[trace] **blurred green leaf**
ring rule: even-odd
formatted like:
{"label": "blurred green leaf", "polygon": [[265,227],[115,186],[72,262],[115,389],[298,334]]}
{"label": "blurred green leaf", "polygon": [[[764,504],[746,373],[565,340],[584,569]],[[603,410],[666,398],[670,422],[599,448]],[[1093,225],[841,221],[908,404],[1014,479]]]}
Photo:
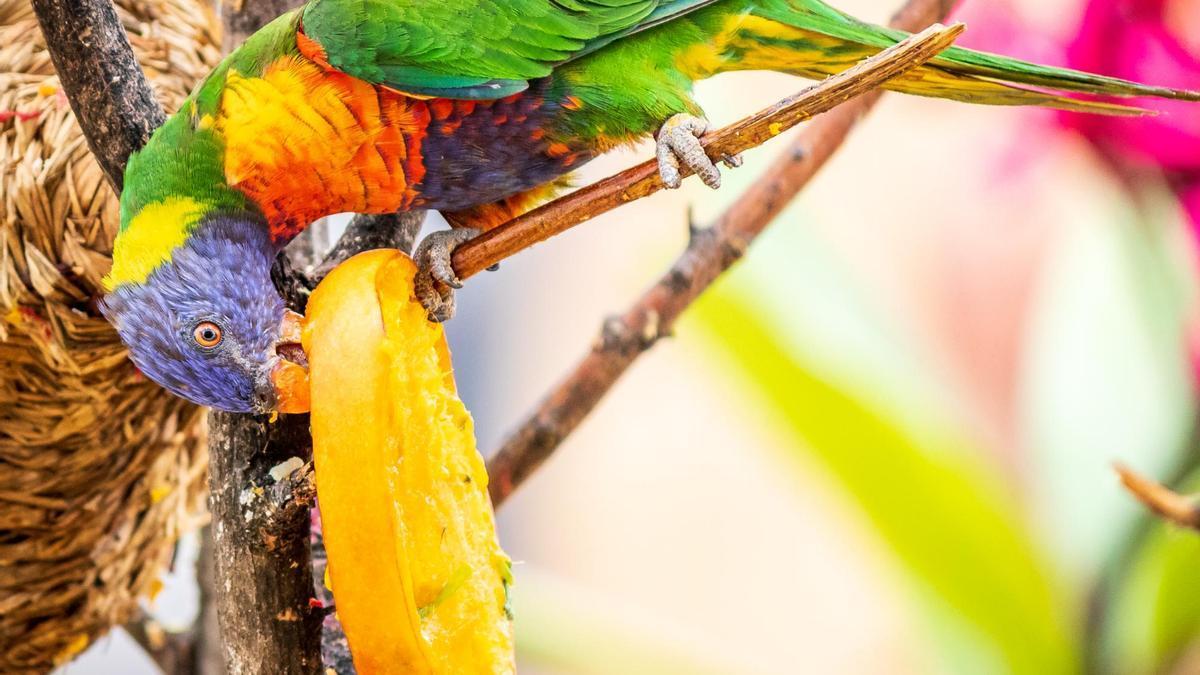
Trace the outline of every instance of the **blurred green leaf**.
{"label": "blurred green leaf", "polygon": [[1006,673],[1072,673],[1079,668],[1069,601],[1045,567],[1020,516],[1020,507],[1007,497],[981,453],[948,429],[939,434],[915,433],[867,402],[871,397],[839,388],[790,351],[772,327],[779,325],[745,297],[729,292],[727,283],[708,295],[695,308],[690,318],[698,320],[723,351],[723,362],[733,365],[765,404],[776,409],[798,452],[807,452],[827,468],[859,506],[913,577],[992,650]]}
{"label": "blurred green leaf", "polygon": [[[1200,593],[1196,592],[1196,572],[1200,567],[1200,533],[1179,528],[1156,519],[1133,559],[1123,584],[1114,592],[1113,605],[1108,614],[1111,619],[1106,642],[1113,646],[1111,671],[1123,673],[1194,672],[1195,662],[1190,663],[1193,670],[1179,668],[1179,661],[1200,637]],[[1200,473],[1196,473],[1183,482],[1182,490],[1186,493],[1200,492]]]}

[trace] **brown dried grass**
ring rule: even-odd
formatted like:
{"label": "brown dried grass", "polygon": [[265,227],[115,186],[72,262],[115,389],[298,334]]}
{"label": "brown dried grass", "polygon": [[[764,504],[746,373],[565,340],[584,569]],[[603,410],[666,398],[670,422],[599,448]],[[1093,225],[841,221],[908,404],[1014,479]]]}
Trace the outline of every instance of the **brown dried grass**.
{"label": "brown dried grass", "polygon": [[[136,373],[111,328],[93,309],[119,220],[116,197],[92,157],[63,95],[28,0],[0,0],[0,302],[0,673],[43,673],[69,658],[113,626],[130,620],[140,598],[153,594],[179,534],[202,519],[206,455],[199,426],[201,411],[166,394]],[[135,51],[169,111],[178,105],[193,85],[220,57],[212,12],[199,0],[116,0]]]}

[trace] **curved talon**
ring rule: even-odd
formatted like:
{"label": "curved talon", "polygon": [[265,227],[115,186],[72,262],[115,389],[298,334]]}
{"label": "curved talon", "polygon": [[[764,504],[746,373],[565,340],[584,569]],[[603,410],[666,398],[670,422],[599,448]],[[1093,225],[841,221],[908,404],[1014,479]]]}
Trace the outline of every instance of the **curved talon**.
{"label": "curved talon", "polygon": [[432,232],[421,241],[413,255],[418,268],[414,281],[414,291],[417,298],[425,308],[431,321],[444,322],[453,317],[455,312],[454,290],[462,287],[462,282],[454,272],[451,262],[451,255],[456,248],[479,234],[479,230],[468,228],[458,228]]}
{"label": "curved talon", "polygon": [[[684,113],[679,113],[668,119],[658,131],[656,143],[656,155],[660,175],[666,188],[677,189],[682,183],[682,167],[686,167],[698,175],[705,184],[714,189],[719,188],[721,179],[720,172],[711,159],[707,156],[699,139],[707,130],[709,125],[707,120]],[[734,155],[721,158],[725,165],[731,168],[741,165],[741,155]]]}

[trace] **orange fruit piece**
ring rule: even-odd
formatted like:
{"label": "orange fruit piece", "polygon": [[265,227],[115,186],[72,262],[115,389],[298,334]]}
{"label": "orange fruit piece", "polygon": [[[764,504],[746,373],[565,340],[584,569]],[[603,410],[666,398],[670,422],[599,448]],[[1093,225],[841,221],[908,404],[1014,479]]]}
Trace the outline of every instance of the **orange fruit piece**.
{"label": "orange fruit piece", "polygon": [[511,563],[497,543],[484,463],[476,448],[472,419],[457,394],[442,326],[427,321],[425,311],[413,295],[414,263],[401,252],[384,250],[359,254],[333,271],[312,294],[302,337],[309,364],[311,415],[316,481],[335,603],[359,674],[514,673],[512,620],[507,605]]}

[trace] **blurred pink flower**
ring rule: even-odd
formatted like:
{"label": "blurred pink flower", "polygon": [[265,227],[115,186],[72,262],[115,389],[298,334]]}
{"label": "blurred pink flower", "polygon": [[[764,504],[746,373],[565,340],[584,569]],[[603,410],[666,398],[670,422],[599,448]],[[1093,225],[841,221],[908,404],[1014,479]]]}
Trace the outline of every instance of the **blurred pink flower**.
{"label": "blurred pink flower", "polygon": [[[1056,51],[1053,40],[1024,24],[1010,3],[1001,1],[967,6],[967,13],[980,30],[967,33],[968,45],[1016,55],[1024,58],[1164,86],[1200,91],[1200,0],[1084,0],[1082,19],[1076,26],[1065,50]],[[1147,178],[1157,184],[1163,178],[1177,196],[1193,230],[1193,252],[1200,261],[1200,105],[1194,102],[1136,99],[1132,102],[1161,113],[1151,117],[1113,117],[1064,112],[1058,113],[1051,128],[1072,130],[1086,139],[1111,168],[1135,192]],[[1200,310],[1185,337],[1193,364],[1196,385],[1200,389]],[[1030,133],[1047,132],[1047,127],[1040,124],[1030,128]]]}
{"label": "blurred pink flower", "polygon": [[1193,224],[1200,223],[1200,180],[1193,180],[1191,185],[1183,188],[1181,192],[1181,198],[1185,211],[1189,216]]}
{"label": "blurred pink flower", "polygon": [[[1004,1],[967,4],[962,14],[974,28],[966,34],[965,45],[1016,55],[1027,59],[1176,88],[1200,89],[1200,41],[1187,31],[1200,31],[1200,0],[1084,0],[1082,18],[1071,31],[1069,40],[1060,41],[1028,26],[1010,3]],[[1136,99],[1131,101],[1161,113],[1150,117],[1111,117],[1064,112],[1057,115],[1055,127],[1076,131],[1089,141],[1107,162],[1133,188],[1148,171],[1163,176],[1179,197],[1200,237],[1200,107],[1194,102]]]}
{"label": "blurred pink flower", "polygon": [[[1170,25],[1167,0],[1089,0],[1075,39],[1067,50],[1067,64],[1076,68],[1135,80],[1180,88],[1200,89],[1200,46],[1190,47],[1183,42],[1184,27]],[[1060,117],[1064,125],[1079,132],[1092,143],[1120,174],[1127,178],[1146,169],[1159,169],[1183,201],[1200,235],[1200,112],[1196,103],[1179,101],[1144,101],[1146,106],[1163,112],[1156,117],[1122,118],[1063,113]],[[1187,6],[1183,14],[1189,11],[1200,12],[1200,0],[1174,0]]]}
{"label": "blurred pink flower", "polygon": [[[1166,0],[1090,0],[1076,38],[1067,50],[1068,64],[1077,68],[1176,88],[1200,89],[1200,43],[1184,44],[1185,26],[1171,25],[1169,17],[1191,17],[1200,12],[1200,0],[1174,0],[1174,7]],[[1200,112],[1196,103],[1169,101],[1149,105],[1163,113],[1153,118],[1114,118],[1065,113],[1060,117],[1064,125],[1083,134],[1125,179],[1134,180],[1144,169],[1159,170],[1177,195],[1193,229],[1193,243],[1200,246]],[[1187,341],[1196,386],[1200,388],[1200,321],[1192,321]]]}

